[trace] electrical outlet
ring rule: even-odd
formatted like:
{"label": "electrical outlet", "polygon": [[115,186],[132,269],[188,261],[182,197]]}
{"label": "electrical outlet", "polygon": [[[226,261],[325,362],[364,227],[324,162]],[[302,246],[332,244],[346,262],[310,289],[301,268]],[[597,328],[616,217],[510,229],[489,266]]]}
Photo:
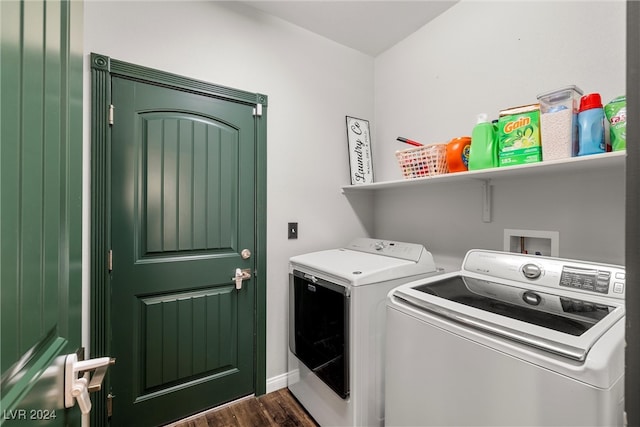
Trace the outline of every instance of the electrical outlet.
{"label": "electrical outlet", "polygon": [[288,239],[297,239],[298,237],[298,223],[296,222],[289,222],[288,225]]}

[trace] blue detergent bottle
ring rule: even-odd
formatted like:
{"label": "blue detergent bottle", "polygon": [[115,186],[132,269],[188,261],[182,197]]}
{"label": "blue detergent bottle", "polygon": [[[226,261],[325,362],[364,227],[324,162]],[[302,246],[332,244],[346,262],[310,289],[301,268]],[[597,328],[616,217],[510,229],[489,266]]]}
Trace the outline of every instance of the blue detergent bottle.
{"label": "blue detergent bottle", "polygon": [[578,139],[579,143],[578,156],[581,156],[606,152],[605,139],[605,127],[604,123],[605,117],[600,94],[596,93],[592,93],[581,97],[578,115]]}

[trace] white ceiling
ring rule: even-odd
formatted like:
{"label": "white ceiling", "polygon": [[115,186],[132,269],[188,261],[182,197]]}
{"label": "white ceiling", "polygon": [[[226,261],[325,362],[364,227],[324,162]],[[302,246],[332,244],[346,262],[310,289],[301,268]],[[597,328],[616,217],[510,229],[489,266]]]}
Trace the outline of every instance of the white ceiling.
{"label": "white ceiling", "polygon": [[345,1],[329,0],[295,0],[281,1],[260,0],[256,1],[244,1],[243,3],[311,31],[341,44],[375,57],[417,30],[455,4],[458,0],[349,0]]}

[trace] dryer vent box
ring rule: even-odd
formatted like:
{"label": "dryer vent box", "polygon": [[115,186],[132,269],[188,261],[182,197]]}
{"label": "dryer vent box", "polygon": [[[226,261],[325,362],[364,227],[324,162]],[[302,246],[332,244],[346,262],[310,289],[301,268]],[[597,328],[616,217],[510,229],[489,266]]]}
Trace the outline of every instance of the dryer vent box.
{"label": "dryer vent box", "polygon": [[504,229],[504,251],[516,253],[524,253],[532,255],[559,257],[559,232],[555,231],[523,230],[511,229]]}

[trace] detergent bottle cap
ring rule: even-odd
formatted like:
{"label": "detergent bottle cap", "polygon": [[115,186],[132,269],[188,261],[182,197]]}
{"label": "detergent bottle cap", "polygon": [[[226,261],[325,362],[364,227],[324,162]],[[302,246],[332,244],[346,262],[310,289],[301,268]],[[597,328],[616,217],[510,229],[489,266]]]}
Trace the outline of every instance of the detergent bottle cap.
{"label": "detergent bottle cap", "polygon": [[591,109],[598,108],[602,108],[601,97],[599,93],[592,93],[583,96],[580,100],[579,112]]}
{"label": "detergent bottle cap", "polygon": [[487,123],[488,121],[488,114],[486,113],[481,113],[477,115],[477,124],[483,123]]}

